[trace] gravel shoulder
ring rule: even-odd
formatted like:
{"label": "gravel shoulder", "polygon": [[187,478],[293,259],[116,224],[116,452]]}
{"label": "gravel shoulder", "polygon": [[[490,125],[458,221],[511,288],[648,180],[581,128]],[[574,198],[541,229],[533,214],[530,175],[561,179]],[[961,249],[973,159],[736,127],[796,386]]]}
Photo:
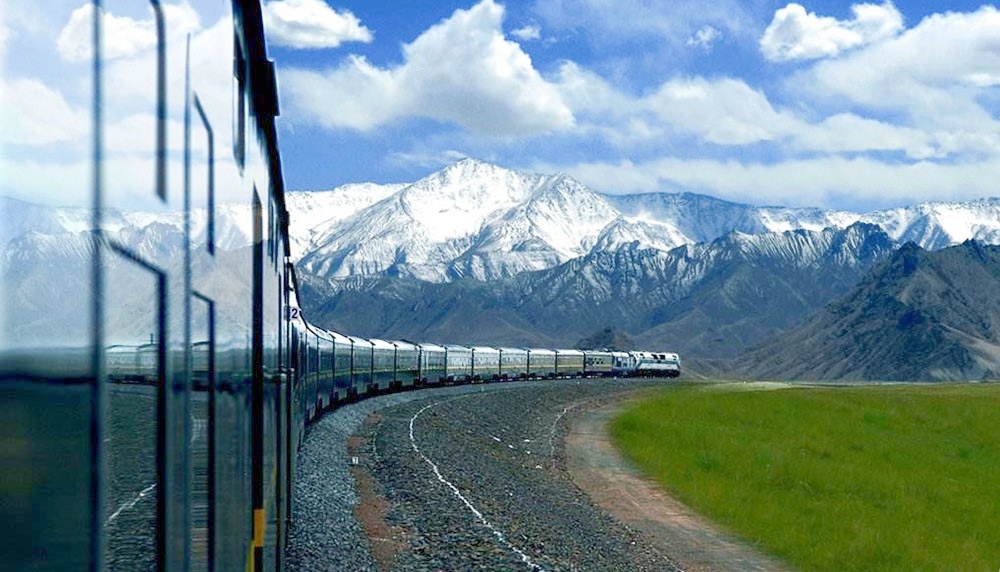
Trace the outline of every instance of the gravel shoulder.
{"label": "gravel shoulder", "polygon": [[668,494],[659,486],[641,474],[630,462],[623,458],[610,441],[607,424],[623,407],[620,401],[581,412],[572,423],[566,438],[567,469],[574,483],[599,506],[617,519],[641,532],[647,540],[674,558],[682,569],[691,572],[734,571],[739,572],[788,570],[783,563],[760,553],[746,543],[737,539]]}
{"label": "gravel shoulder", "polygon": [[398,553],[388,571],[454,570],[676,570],[669,558],[643,541],[634,530],[622,525],[598,508],[568,479],[563,452],[566,415],[578,408],[634,388],[635,383],[600,380],[570,381],[564,380],[482,386],[480,392],[430,399],[381,410],[381,420],[358,434],[371,444],[365,464],[391,508],[386,521],[405,530],[410,549]]}

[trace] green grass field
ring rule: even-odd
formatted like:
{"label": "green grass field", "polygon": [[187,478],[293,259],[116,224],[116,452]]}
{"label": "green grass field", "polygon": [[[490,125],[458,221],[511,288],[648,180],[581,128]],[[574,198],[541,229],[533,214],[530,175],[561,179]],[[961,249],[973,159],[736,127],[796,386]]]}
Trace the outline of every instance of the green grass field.
{"label": "green grass field", "polygon": [[802,570],[903,570],[1000,571],[1000,384],[875,386],[842,388],[792,388],[769,391],[736,391],[742,384],[724,385],[691,384],[669,388],[631,406],[613,422],[610,432],[621,450],[677,498],[763,550]]}

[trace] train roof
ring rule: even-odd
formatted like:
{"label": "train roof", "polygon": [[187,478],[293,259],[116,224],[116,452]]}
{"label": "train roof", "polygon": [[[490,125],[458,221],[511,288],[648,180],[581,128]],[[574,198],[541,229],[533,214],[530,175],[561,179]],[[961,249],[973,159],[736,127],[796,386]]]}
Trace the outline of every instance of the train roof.
{"label": "train roof", "polygon": [[367,339],[359,337],[351,336],[346,336],[357,345],[373,345],[371,341]]}
{"label": "train roof", "polygon": [[504,347],[499,347],[498,350],[504,353],[527,353],[528,350],[526,348]]}
{"label": "train roof", "polygon": [[303,324],[305,325],[305,329],[308,333],[322,337],[327,339],[331,338],[331,332],[313,325],[303,320]]}
{"label": "train roof", "polygon": [[394,340],[389,343],[394,344],[398,349],[405,350],[416,350],[418,346],[415,343],[406,341],[398,340]]}
{"label": "train roof", "polygon": [[395,349],[395,346],[390,342],[380,339],[372,338],[368,340],[376,349]]}
{"label": "train roof", "polygon": [[332,340],[337,343],[350,344],[351,342],[350,338],[347,336],[334,331],[321,329],[317,328],[318,331],[328,339]]}
{"label": "train roof", "polygon": [[558,355],[574,355],[581,356],[585,353],[583,351],[575,349],[556,349],[555,352]]}
{"label": "train roof", "polygon": [[450,351],[453,350],[468,352],[470,352],[473,350],[470,347],[457,344],[445,344],[444,347]]}
{"label": "train roof", "polygon": [[675,359],[679,357],[677,353],[672,352],[658,351],[644,351],[637,351],[629,352],[635,355],[644,356],[665,356],[661,359],[669,359],[673,358]]}
{"label": "train roof", "polygon": [[431,343],[420,343],[416,345],[422,349],[430,350],[435,351],[439,351],[443,352],[447,350],[445,347],[437,344]]}
{"label": "train roof", "polygon": [[471,349],[475,352],[499,353],[500,349],[495,347],[485,346],[471,346]]}
{"label": "train roof", "polygon": [[335,332],[330,332],[332,335],[335,342],[346,344],[350,344],[351,340],[349,336]]}
{"label": "train roof", "polygon": [[555,355],[556,351],[550,349],[542,348],[528,348],[531,354],[548,355]]}

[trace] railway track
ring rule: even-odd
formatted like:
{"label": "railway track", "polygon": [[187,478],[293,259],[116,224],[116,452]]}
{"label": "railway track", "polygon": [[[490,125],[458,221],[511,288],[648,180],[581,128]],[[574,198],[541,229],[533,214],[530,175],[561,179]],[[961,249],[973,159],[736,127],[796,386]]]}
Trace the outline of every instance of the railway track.
{"label": "railway track", "polygon": [[[566,469],[562,444],[567,419],[580,409],[620,398],[625,392],[664,381],[608,380],[554,380],[541,382],[455,387],[379,398],[334,412],[313,427],[302,451],[288,561],[290,569],[341,569],[410,571],[486,569],[523,570],[678,570],[670,558],[632,529],[611,518],[574,485]],[[355,491],[331,490],[356,461],[358,481],[368,481],[361,497]],[[304,460],[318,454],[324,458],[320,464]]]}

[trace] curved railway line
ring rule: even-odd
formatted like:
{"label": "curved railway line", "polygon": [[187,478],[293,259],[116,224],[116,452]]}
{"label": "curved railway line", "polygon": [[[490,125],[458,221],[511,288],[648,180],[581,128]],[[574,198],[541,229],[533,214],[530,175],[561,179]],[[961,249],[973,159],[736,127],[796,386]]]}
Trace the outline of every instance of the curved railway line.
{"label": "curved railway line", "polygon": [[[320,420],[310,431],[302,456],[311,458],[309,466],[302,464],[289,546],[289,567],[294,570],[383,570],[404,571],[486,569],[521,570],[678,570],[670,554],[634,528],[611,517],[577,486],[568,471],[563,441],[568,429],[584,410],[618,400],[639,388],[663,384],[662,380],[608,380],[588,379],[450,387],[381,398],[343,408]],[[353,469],[362,491],[343,491],[339,476]],[[327,532],[333,525],[345,530],[344,521],[352,521],[353,536],[335,539]],[[314,455],[323,459],[319,464],[312,461]]]}

